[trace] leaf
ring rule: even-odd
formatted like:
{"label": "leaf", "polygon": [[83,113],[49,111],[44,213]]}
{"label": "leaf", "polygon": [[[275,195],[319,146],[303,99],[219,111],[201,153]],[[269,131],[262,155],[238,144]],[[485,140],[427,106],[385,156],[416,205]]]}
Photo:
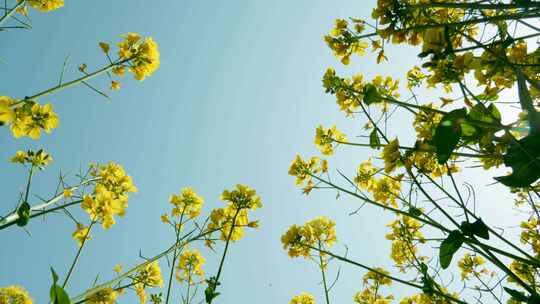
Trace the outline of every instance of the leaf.
{"label": "leaf", "polygon": [[454,110],[444,116],[436,128],[435,133],[433,138],[433,142],[436,148],[437,157],[439,164],[444,164],[449,158],[459,142],[462,133],[461,128],[461,124],[465,119],[467,113],[465,108]]}
{"label": "leaf", "polygon": [[463,236],[459,230],[453,230],[448,236],[441,244],[439,254],[439,258],[442,269],[447,269],[450,264],[454,254],[458,251],[461,246],[463,242]]}
{"label": "leaf", "polygon": [[378,89],[372,84],[367,84],[364,88],[364,96],[363,101],[368,105],[373,104],[371,103],[376,103],[380,102],[382,98],[378,91]]}
{"label": "leaf", "polygon": [[527,302],[528,298],[521,292],[511,288],[503,287],[504,290],[516,300],[522,302]]}
{"label": "leaf", "polygon": [[16,222],[18,226],[25,226],[28,224],[30,217],[30,206],[27,202],[23,202],[19,207],[17,210],[17,213],[18,217],[17,222]]}
{"label": "leaf", "polygon": [[51,266],[51,271],[53,280],[53,284],[51,286],[50,291],[50,295],[51,303],[54,304],[71,304],[70,299],[68,295],[64,289],[60,286],[56,284],[58,280],[58,276],[52,267]]}
{"label": "leaf", "polygon": [[473,234],[481,238],[485,239],[489,239],[489,230],[486,224],[479,218],[478,220],[471,224],[471,230]]}
{"label": "leaf", "polygon": [[369,139],[369,143],[371,147],[371,148],[378,149],[380,148],[380,140],[378,136],[377,130],[375,128],[370,134]]}
{"label": "leaf", "polygon": [[504,164],[512,168],[512,174],[505,176],[495,177],[496,180],[509,187],[526,187],[535,182],[540,176],[540,132],[526,136],[518,141],[510,142],[509,147],[506,154],[503,156]]}

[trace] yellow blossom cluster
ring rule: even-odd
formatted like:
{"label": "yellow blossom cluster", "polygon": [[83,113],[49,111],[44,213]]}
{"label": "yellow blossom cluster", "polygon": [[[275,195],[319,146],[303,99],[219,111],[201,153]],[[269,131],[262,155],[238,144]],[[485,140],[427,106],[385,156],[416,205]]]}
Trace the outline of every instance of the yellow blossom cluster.
{"label": "yellow blossom cluster", "polygon": [[[124,40],[118,44],[118,55],[121,61],[129,61],[129,71],[134,74],[135,79],[141,81],[155,72],[160,67],[160,56],[157,44],[151,37],[143,38],[138,33],[129,33],[124,36]],[[117,69],[112,72],[119,76],[124,73],[122,68]]]}
{"label": "yellow blossom cluster", "polygon": [[397,219],[386,225],[392,229],[391,233],[387,234],[386,238],[392,241],[390,258],[391,257],[397,267],[399,267],[400,271],[405,272],[405,270],[414,266],[416,262],[425,258],[421,256],[417,256],[418,250],[417,245],[426,241],[423,234],[420,230],[422,226],[419,221],[411,217],[402,215]]}
{"label": "yellow blossom cluster", "polygon": [[18,0],[18,2],[26,1],[25,2],[25,4],[42,12],[48,12],[54,10],[55,10],[64,6],[64,0]]}
{"label": "yellow blossom cluster", "polygon": [[204,277],[204,272],[202,268],[206,260],[198,250],[189,250],[189,249],[182,252],[179,257],[178,263],[176,267],[176,277],[179,282],[187,281],[189,285],[196,283],[194,280],[194,276],[200,277],[201,281]]}
{"label": "yellow blossom cluster", "polygon": [[289,168],[288,174],[297,178],[295,182],[297,186],[307,183],[308,187],[312,187],[313,185],[312,176],[321,172],[326,172],[328,168],[328,163],[324,160],[321,161],[318,157],[312,157],[308,160],[303,160],[301,156],[297,155],[291,164]]}
{"label": "yellow blossom cluster", "polygon": [[113,289],[109,287],[104,288],[98,291],[87,296],[86,299],[85,303],[94,304],[112,304],[116,303],[116,299],[118,296],[118,292]]}
{"label": "yellow blossom cluster", "polygon": [[358,166],[356,176],[353,180],[359,188],[367,191],[373,194],[373,199],[376,201],[385,205],[390,205],[397,208],[397,203],[396,198],[399,196],[401,188],[401,182],[403,175],[401,174],[394,177],[389,175],[385,175],[379,179],[375,175],[382,170],[373,166],[370,157],[369,159],[363,162]]}
{"label": "yellow blossom cluster", "polygon": [[483,274],[486,274],[490,272],[486,268],[481,266],[485,264],[485,260],[481,256],[477,255],[473,255],[467,252],[463,257],[463,258],[458,261],[458,266],[461,271],[461,280],[464,281],[469,279],[471,275],[475,277],[479,277]]}
{"label": "yellow blossom cluster", "polygon": [[336,238],[335,223],[329,219],[321,216],[305,223],[303,226],[293,225],[281,236],[281,240],[284,250],[287,250],[290,257],[295,257],[302,256],[309,259],[312,247],[321,248],[331,246],[336,242]]}
{"label": "yellow blossom cluster", "polygon": [[57,127],[59,123],[58,116],[54,113],[50,104],[47,104],[43,106],[33,101],[27,100],[21,102],[6,96],[0,96],[0,125],[8,124],[10,126],[12,133],[15,138],[23,137],[27,136],[33,139],[38,139],[41,135],[42,130],[49,134],[53,128]]}
{"label": "yellow blossom cluster", "polygon": [[388,143],[388,144],[384,146],[383,150],[381,155],[385,165],[385,170],[384,168],[385,173],[390,173],[394,171],[401,163],[401,157],[399,141],[397,138]]}
{"label": "yellow blossom cluster", "polygon": [[314,304],[316,303],[315,299],[312,294],[306,293],[305,292],[293,297],[289,303],[290,304]]}
{"label": "yellow blossom cluster", "polygon": [[532,217],[527,221],[523,221],[520,225],[522,231],[520,237],[521,243],[530,245],[532,249],[535,254],[540,254],[540,224],[536,217]]}
{"label": "yellow blossom cluster", "polygon": [[250,222],[248,216],[249,210],[255,210],[263,206],[260,197],[256,195],[256,191],[248,186],[240,184],[237,184],[235,189],[231,191],[227,190],[224,190],[220,198],[223,201],[227,203],[226,207],[212,210],[210,217],[210,222],[207,226],[208,231],[219,230],[220,232],[220,239],[224,241],[238,241],[244,236],[244,227],[257,228],[258,226],[258,221]]}
{"label": "yellow blossom cluster", "polygon": [[160,267],[158,261],[154,261],[145,265],[138,270],[133,280],[139,284],[141,284],[145,287],[163,287],[164,282],[162,276]]}
{"label": "yellow blossom cluster", "polygon": [[336,102],[340,108],[341,111],[345,112],[347,116],[351,116],[360,105],[360,101],[364,98],[362,93],[366,84],[362,74],[356,74],[349,78],[343,79],[337,76],[335,70],[332,68],[328,68],[325,73],[322,80],[323,86],[326,90],[328,92],[336,95]]}
{"label": "yellow blossom cluster", "polygon": [[34,167],[41,168],[41,169],[48,165],[53,160],[51,155],[41,149],[35,152],[31,150],[25,151],[17,151],[15,155],[11,158],[11,162],[14,163],[25,164],[29,164]]}
{"label": "yellow blossom cluster", "polygon": [[120,165],[113,163],[109,163],[98,168],[94,168],[91,174],[97,179],[94,190],[92,195],[84,195],[81,206],[89,215],[92,220],[101,222],[104,229],[110,228],[115,222],[114,215],[124,216],[128,201],[128,192],[136,192],[137,188],[133,185],[131,177],[125,173],[124,169]]}
{"label": "yellow blossom cluster", "polygon": [[372,270],[368,271],[363,278],[364,289],[353,296],[353,301],[360,304],[369,303],[386,304],[390,304],[394,298],[392,295],[385,296],[381,295],[380,290],[382,286],[389,286],[392,284],[392,280],[388,278],[389,272],[379,267]]}
{"label": "yellow blossom cluster", "polygon": [[[508,267],[513,274],[523,281],[529,284],[536,284],[537,280],[536,273],[537,275],[537,270],[532,266],[522,262],[515,260],[513,260]],[[512,276],[508,276],[507,281],[511,283],[516,283],[516,285],[520,285],[516,281]]]}
{"label": "yellow blossom cluster", "polygon": [[361,56],[366,54],[366,50],[369,46],[368,42],[360,40],[355,34],[360,34],[364,28],[363,22],[359,20],[353,20],[355,27],[356,33],[349,31],[348,27],[349,25],[347,21],[342,19],[337,19],[335,22],[335,26],[331,33],[323,38],[329,47],[333,50],[335,55],[340,58],[342,63],[346,65],[350,63],[350,58],[353,53]]}
{"label": "yellow blossom cluster", "polygon": [[9,286],[0,288],[0,304],[32,304],[33,300],[25,289],[19,286],[13,285]]}
{"label": "yellow blossom cluster", "polygon": [[180,195],[170,195],[169,202],[174,206],[171,213],[174,217],[185,216],[192,219],[200,215],[202,206],[204,202],[203,198],[198,195],[192,188],[182,188]]}
{"label": "yellow blossom cluster", "polygon": [[338,130],[334,124],[332,127],[326,129],[321,125],[319,125],[316,130],[314,142],[317,147],[323,155],[332,155],[334,151],[334,147],[340,143],[346,142],[346,135]]}

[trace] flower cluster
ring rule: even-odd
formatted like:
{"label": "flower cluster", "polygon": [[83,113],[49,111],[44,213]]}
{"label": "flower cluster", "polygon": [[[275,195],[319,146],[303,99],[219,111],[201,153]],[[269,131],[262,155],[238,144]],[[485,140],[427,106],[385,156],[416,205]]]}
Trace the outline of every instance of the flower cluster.
{"label": "flower cluster", "polygon": [[[25,4],[42,12],[48,12],[54,10],[55,10],[64,6],[64,0],[18,0],[18,2],[25,1]],[[24,8],[23,11],[25,11]]]}
{"label": "flower cluster", "polygon": [[527,221],[523,221],[520,225],[522,231],[520,237],[521,243],[530,245],[534,253],[536,254],[540,253],[540,224],[536,217],[532,217]]}
{"label": "flower cluster", "polygon": [[417,256],[418,251],[417,244],[426,242],[424,236],[420,229],[422,226],[420,222],[412,217],[405,216],[401,216],[386,226],[391,228],[392,232],[386,235],[387,239],[392,241],[390,256],[396,265],[404,273],[406,269],[414,267],[417,261],[425,260],[423,256]]}
{"label": "flower cluster", "polygon": [[290,304],[315,304],[315,298],[310,294],[304,292],[299,295],[293,297],[289,303]]}
{"label": "flower cluster", "polygon": [[59,125],[59,121],[58,116],[54,113],[50,104],[47,104],[43,106],[31,100],[18,101],[6,96],[0,96],[0,125],[9,124],[13,135],[16,138],[27,136],[33,139],[38,139],[41,135],[42,130],[48,133]]}
{"label": "flower cluster", "polygon": [[340,143],[346,142],[346,138],[345,134],[341,132],[337,129],[335,125],[327,129],[323,128],[323,126],[319,125],[316,130],[316,134],[315,137],[314,142],[317,147],[323,155],[332,155],[334,151],[334,147]]}
{"label": "flower cluster", "polygon": [[26,290],[19,286],[14,285],[0,288],[0,304],[32,304],[33,302],[32,298],[31,298]]}
{"label": "flower cluster", "polygon": [[[238,241],[244,236],[244,226],[255,228],[259,226],[257,221],[251,222],[249,221],[248,214],[249,210],[255,210],[263,206],[260,197],[256,195],[256,191],[245,185],[238,184],[233,191],[224,190],[220,198],[222,201],[227,202],[227,206],[223,208],[219,208],[212,210],[210,217],[210,222],[207,226],[208,231],[219,230],[220,232],[220,239],[224,241]],[[210,241],[207,245],[211,245]]]}
{"label": "flower cluster", "polygon": [[52,162],[52,156],[43,150],[41,149],[36,152],[31,150],[25,151],[17,151],[15,155],[11,158],[11,162],[14,163],[25,164],[29,164],[34,167],[42,169]]}
{"label": "flower cluster", "polygon": [[192,219],[200,215],[202,206],[204,201],[202,197],[198,196],[192,188],[182,188],[180,195],[170,195],[169,202],[174,206],[172,210],[171,215],[176,217],[185,216]]}
{"label": "flower cluster", "polygon": [[363,31],[364,27],[363,21],[359,20],[354,20],[356,34],[348,29],[349,23],[345,20],[339,19],[335,21],[335,26],[331,33],[323,38],[329,47],[333,50],[335,55],[340,58],[342,63],[346,65],[350,63],[350,58],[353,53],[361,56],[366,54],[366,50],[369,45],[366,41],[359,39],[357,35]]}
{"label": "flower cluster", "polygon": [[110,228],[115,222],[114,215],[124,216],[128,201],[128,192],[136,192],[137,188],[133,184],[130,176],[126,174],[123,168],[119,164],[110,163],[93,169],[92,175],[97,179],[94,190],[92,195],[84,195],[81,206],[89,215],[92,220],[101,222],[104,229]]}
{"label": "flower cluster", "polygon": [[380,290],[382,286],[390,286],[393,281],[384,275],[389,275],[389,272],[381,268],[378,267],[373,270],[368,271],[363,277],[363,281],[364,289],[353,296],[353,301],[360,304],[367,303],[390,304],[394,298],[392,295],[386,296],[381,296]]}
{"label": "flower cluster", "polygon": [[202,268],[206,260],[198,250],[185,250],[180,254],[177,266],[176,267],[176,277],[179,282],[187,281],[190,285],[196,283],[193,281],[195,275],[202,279],[204,276],[204,272]]}
{"label": "flower cluster", "polygon": [[[124,36],[124,40],[118,44],[118,55],[121,61],[129,61],[129,71],[134,74],[135,79],[141,81],[155,72],[160,67],[160,56],[156,42],[151,37],[143,38],[138,33],[129,33]],[[119,76],[124,73],[122,68],[118,68],[112,71]]]}
{"label": "flower cluster", "polygon": [[137,271],[137,274],[135,275],[134,282],[137,282],[137,284],[141,284],[145,287],[163,287],[164,282],[162,276],[160,267],[158,261],[154,261],[147,264]]}
{"label": "flower cluster", "polygon": [[390,173],[394,171],[401,163],[401,158],[399,140],[396,138],[388,143],[388,144],[384,146],[382,153],[382,159],[384,160],[385,168],[385,173]]}
{"label": "flower cluster", "polygon": [[116,299],[118,296],[118,292],[113,289],[109,287],[104,288],[98,291],[87,296],[86,299],[85,303],[94,304],[112,304],[116,303]]}
{"label": "flower cluster", "polygon": [[480,266],[485,265],[485,260],[481,256],[477,255],[471,255],[470,253],[466,253],[461,260],[458,261],[458,266],[461,271],[461,280],[463,281],[468,280],[470,276],[478,277],[483,274],[487,274],[489,271],[485,268]]}
{"label": "flower cluster", "polygon": [[291,164],[289,169],[288,174],[296,177],[295,183],[299,186],[305,183],[312,184],[312,175],[317,174],[321,172],[326,172],[327,167],[327,163],[323,161],[320,161],[318,157],[312,157],[307,161],[303,160],[301,156],[297,155]]}
{"label": "flower cluster", "polygon": [[309,259],[312,247],[323,249],[323,247],[327,247],[333,245],[336,241],[335,222],[325,217],[318,217],[310,221],[306,222],[303,226],[293,225],[281,236],[281,240],[284,250],[287,250],[290,257],[297,257],[302,256]]}

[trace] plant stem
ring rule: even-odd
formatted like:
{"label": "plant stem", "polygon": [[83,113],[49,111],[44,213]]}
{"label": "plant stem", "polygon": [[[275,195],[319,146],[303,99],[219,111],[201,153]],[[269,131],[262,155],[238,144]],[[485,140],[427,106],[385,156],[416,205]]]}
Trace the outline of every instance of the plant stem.
{"label": "plant stem", "polygon": [[[172,284],[172,278],[173,276],[175,263],[177,258],[177,247],[175,247],[173,254],[173,256],[171,268],[169,276],[169,280],[167,289],[166,300],[165,304],[168,304],[169,302],[170,293]],[[180,233],[182,226],[183,215],[184,217],[185,206],[180,217],[180,227],[175,227],[176,229],[176,243],[177,245],[180,240]]]}
{"label": "plant stem", "polygon": [[69,280],[78,260],[84,246],[85,245],[91,230],[96,221],[97,220],[93,219],[89,226],[86,234],[83,240],[71,265],[64,281],[62,285],[62,289],[66,287]]}
{"label": "plant stem", "polygon": [[[217,274],[215,278],[216,288],[219,281],[220,275],[221,275],[225,259],[228,249],[230,241],[236,222],[237,215],[239,214],[240,210],[241,209],[237,209],[233,218],[232,222],[231,227],[228,234],[225,246],[218,270]],[[209,304],[214,300],[212,298],[209,302]]]}
{"label": "plant stem", "polygon": [[[319,252],[319,260],[321,271],[323,281],[323,285],[325,294],[326,304],[330,304],[329,295],[327,286],[326,277],[324,269],[325,265],[321,255]],[[321,243],[319,240],[319,250],[321,250]]]}
{"label": "plant stem", "polygon": [[21,1],[10,10],[9,11],[4,13],[4,14],[0,19],[0,25],[1,25],[6,21],[16,12],[18,8],[22,7],[25,3],[27,1]]}

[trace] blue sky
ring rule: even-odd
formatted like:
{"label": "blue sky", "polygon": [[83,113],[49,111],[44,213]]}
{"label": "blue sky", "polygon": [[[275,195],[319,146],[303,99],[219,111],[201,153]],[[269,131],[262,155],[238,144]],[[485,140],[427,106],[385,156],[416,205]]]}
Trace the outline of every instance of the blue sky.
{"label": "blue sky", "polygon": [[[1,94],[16,97],[32,94],[56,84],[64,57],[71,55],[66,78],[76,77],[78,64],[87,63],[90,69],[106,63],[97,45],[99,41],[117,42],[121,33],[134,32],[153,37],[160,45],[161,69],[141,84],[128,78],[122,79],[123,88],[107,100],[81,86],[41,99],[52,103],[61,120],[59,128],[39,141],[12,138],[5,129],[0,131],[0,160],[6,160],[18,149],[44,148],[54,156],[54,164],[36,176],[35,192],[46,197],[55,189],[58,171],[73,173],[90,162],[114,161],[122,164],[138,186],[139,192],[131,197],[127,215],[108,231],[97,230],[83,255],[69,289],[70,294],[77,294],[88,287],[99,272],[101,279],[111,278],[114,264],[135,265],[140,251],[148,257],[171,245],[174,236],[159,220],[160,215],[169,210],[168,196],[189,185],[206,199],[205,211],[222,205],[218,198],[222,190],[244,182],[257,190],[265,206],[252,216],[261,221],[261,229],[247,232],[245,239],[233,245],[226,263],[218,303],[286,303],[294,295],[307,290],[323,300],[318,268],[305,260],[291,260],[281,248],[279,237],[292,223],[302,223],[318,215],[326,215],[338,222],[339,251],[349,245],[349,256],[375,266],[389,266],[389,243],[382,240],[386,231],[381,223],[388,223],[392,216],[372,208],[365,208],[360,215],[349,216],[360,204],[347,198],[336,200],[334,192],[317,192],[306,198],[294,185],[294,179],[287,175],[288,166],[296,154],[308,156],[318,154],[312,142],[316,125],[337,123],[345,131],[360,130],[362,121],[343,118],[331,95],[325,95],[321,85],[321,77],[327,67],[334,66],[341,71],[361,71],[368,79],[378,74],[401,77],[416,60],[412,50],[403,49],[388,54],[400,63],[376,66],[373,59],[354,59],[351,68],[343,68],[321,39],[332,27],[334,18],[368,17],[376,1],[209,1],[67,1],[64,8],[48,14],[31,13],[33,30],[1,33],[0,56],[5,63],[0,66]],[[68,217],[57,215],[33,222],[28,226],[31,236],[14,227],[0,234],[0,285],[19,284],[27,287],[39,304],[46,301],[50,282],[49,265],[64,275],[77,248],[70,236],[74,228]],[[3,190],[2,213],[13,207],[26,178],[23,169],[4,161],[0,165],[0,181]],[[335,303],[350,302],[353,294],[360,289],[362,272],[348,267],[343,270],[333,296]],[[350,173],[368,156],[367,150],[346,151],[332,163]],[[205,250],[208,263],[204,269],[210,276],[216,272],[219,255]],[[107,79],[101,78],[92,82],[95,86],[108,87]],[[335,275],[338,264],[334,264],[330,275]]]}

